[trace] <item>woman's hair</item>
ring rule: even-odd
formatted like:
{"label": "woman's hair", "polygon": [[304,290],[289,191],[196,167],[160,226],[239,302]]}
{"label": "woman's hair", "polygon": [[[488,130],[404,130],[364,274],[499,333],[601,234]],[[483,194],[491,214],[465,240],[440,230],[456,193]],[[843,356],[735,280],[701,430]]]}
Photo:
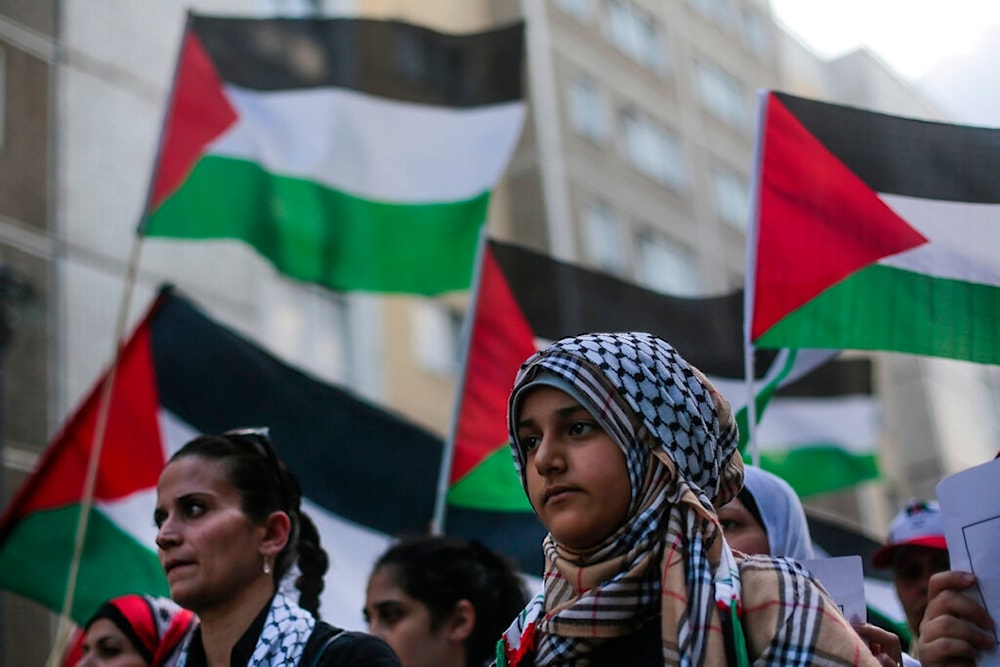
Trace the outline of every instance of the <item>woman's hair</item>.
{"label": "woman's hair", "polygon": [[191,440],[171,457],[171,461],[188,456],[196,456],[224,462],[228,475],[228,480],[240,493],[242,510],[252,521],[261,522],[274,511],[283,511],[289,516],[291,527],[288,542],[276,558],[273,568],[275,582],[280,582],[282,578],[297,561],[301,574],[294,583],[300,592],[299,605],[318,618],[319,597],[324,585],[323,578],[328,566],[328,556],[321,546],[319,535],[314,523],[301,509],[301,488],[296,478],[282,461],[275,455],[266,429],[244,429],[217,435],[204,435]]}
{"label": "woman's hair", "polygon": [[387,550],[377,561],[374,569],[390,568],[396,583],[405,593],[428,607],[433,631],[439,628],[460,600],[468,600],[475,609],[475,625],[465,644],[467,665],[480,665],[493,656],[497,639],[526,603],[528,596],[524,582],[511,562],[476,541],[468,542],[457,538],[438,536],[405,538]]}

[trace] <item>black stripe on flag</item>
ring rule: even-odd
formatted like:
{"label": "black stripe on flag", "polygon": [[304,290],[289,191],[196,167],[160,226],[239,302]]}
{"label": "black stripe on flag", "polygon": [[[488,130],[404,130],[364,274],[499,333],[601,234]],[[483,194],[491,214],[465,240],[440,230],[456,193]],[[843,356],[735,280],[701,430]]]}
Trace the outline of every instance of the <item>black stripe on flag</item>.
{"label": "black stripe on flag", "polygon": [[477,540],[486,546],[510,558],[522,572],[541,577],[544,571],[544,558],[542,543],[547,532],[533,512],[510,512],[479,510],[449,506],[447,518],[447,533],[469,540]]}
{"label": "black stripe on flag", "polygon": [[[744,377],[743,316],[743,290],[720,296],[700,298],[675,297],[643,288],[610,275],[557,261],[548,256],[518,246],[490,240],[490,248],[535,336],[551,340],[587,332],[643,331],[659,335],[670,343],[691,363],[710,376],[738,379]],[[778,353],[774,350],[756,350],[755,355],[755,374],[762,378]]]}
{"label": "black stripe on flag", "polygon": [[152,346],[161,405],[202,433],[219,433],[235,427],[269,426],[278,453],[300,480],[303,496],[338,516],[390,535],[426,532],[433,511],[435,486],[442,450],[440,439],[392,414],[359,399],[345,391],[316,380],[283,363],[210,318],[174,292],[156,313],[152,325]]}
{"label": "black stripe on flag", "polygon": [[773,93],[776,99],[837,158],[876,192],[928,199],[975,203],[1000,203],[1000,129],[939,123],[895,116],[801,98],[782,93]]}
{"label": "black stripe on flag", "polygon": [[848,396],[873,396],[872,362],[868,359],[837,359],[817,367],[801,378],[777,390],[777,396],[782,397],[807,398],[834,398]]}
{"label": "black stripe on flag", "polygon": [[474,107],[523,99],[522,56],[524,49],[523,22],[476,34],[446,34],[401,22],[346,18],[305,19],[301,18],[225,18],[194,15],[191,25],[224,81],[240,87],[264,91],[337,87],[405,102],[448,107]]}

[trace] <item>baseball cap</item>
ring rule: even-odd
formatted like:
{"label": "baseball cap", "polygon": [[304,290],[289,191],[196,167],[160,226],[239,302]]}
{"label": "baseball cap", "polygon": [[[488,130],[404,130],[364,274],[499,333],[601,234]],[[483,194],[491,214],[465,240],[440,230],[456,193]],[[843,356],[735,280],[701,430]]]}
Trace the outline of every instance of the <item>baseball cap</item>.
{"label": "baseball cap", "polygon": [[895,517],[890,525],[888,543],[873,554],[872,562],[875,567],[886,568],[892,565],[895,553],[900,547],[910,545],[947,550],[940,507],[936,501],[928,500],[911,499]]}

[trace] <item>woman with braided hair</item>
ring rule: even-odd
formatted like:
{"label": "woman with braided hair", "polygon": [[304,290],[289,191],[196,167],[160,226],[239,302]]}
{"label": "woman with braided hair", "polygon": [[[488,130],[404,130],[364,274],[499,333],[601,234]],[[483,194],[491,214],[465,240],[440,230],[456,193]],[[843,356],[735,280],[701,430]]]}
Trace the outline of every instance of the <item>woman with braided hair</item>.
{"label": "woman with braided hair", "polygon": [[478,543],[445,536],[423,536],[403,539],[380,556],[369,579],[364,612],[371,633],[385,640],[395,651],[404,667],[483,667],[493,660],[497,637],[528,600],[524,583],[512,563]]}
{"label": "woman with braided hair", "polygon": [[[173,601],[196,613],[201,621],[179,663],[179,667],[252,665],[258,667],[399,666],[399,661],[383,641],[362,633],[346,632],[318,621],[319,596],[328,562],[313,521],[301,511],[301,491],[297,480],[275,454],[266,429],[246,429],[195,438],[174,454],[160,475],[154,519],[158,529],[156,542]],[[294,585],[300,592],[297,601],[278,586],[294,564],[300,573]]]}
{"label": "woman with braided hair", "polygon": [[508,402],[508,424],[515,467],[533,509],[549,532],[543,543],[546,564],[543,589],[516,618],[497,646],[499,665],[812,665],[876,665],[875,659],[826,593],[792,560],[736,554],[726,545],[715,509],[736,495],[744,479],[736,423],[725,399],[665,341],[646,333],[586,334],[558,340],[523,362]]}

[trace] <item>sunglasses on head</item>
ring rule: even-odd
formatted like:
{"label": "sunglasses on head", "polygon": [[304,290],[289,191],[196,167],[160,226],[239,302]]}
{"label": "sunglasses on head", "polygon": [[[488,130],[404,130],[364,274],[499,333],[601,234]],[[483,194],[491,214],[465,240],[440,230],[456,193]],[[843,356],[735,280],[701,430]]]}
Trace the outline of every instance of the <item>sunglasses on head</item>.
{"label": "sunglasses on head", "polygon": [[265,459],[274,475],[276,480],[284,509],[289,509],[285,478],[279,461],[273,447],[269,434],[269,427],[248,427],[229,430],[221,434],[225,438],[236,444],[248,446]]}

